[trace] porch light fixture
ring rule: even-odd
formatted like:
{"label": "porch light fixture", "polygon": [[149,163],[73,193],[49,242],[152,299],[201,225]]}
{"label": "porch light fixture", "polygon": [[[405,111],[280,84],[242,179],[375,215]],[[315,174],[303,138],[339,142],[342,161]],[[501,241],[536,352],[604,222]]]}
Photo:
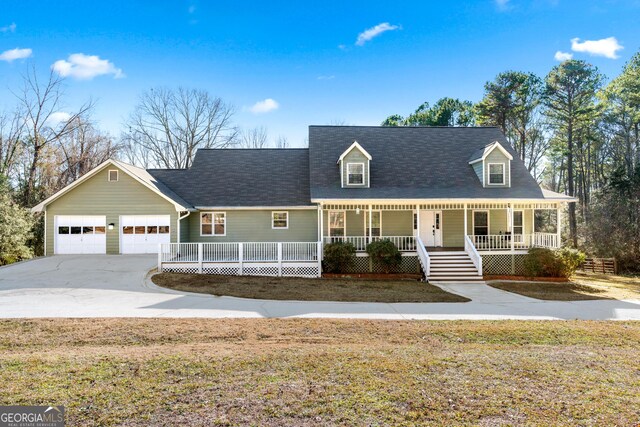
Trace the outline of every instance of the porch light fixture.
{"label": "porch light fixture", "polygon": [[356,209],[356,214],[359,215],[360,215],[360,209],[358,206]]}
{"label": "porch light fixture", "polygon": [[108,230],[112,230],[114,229],[114,225],[116,224],[112,223],[109,223],[108,226]]}

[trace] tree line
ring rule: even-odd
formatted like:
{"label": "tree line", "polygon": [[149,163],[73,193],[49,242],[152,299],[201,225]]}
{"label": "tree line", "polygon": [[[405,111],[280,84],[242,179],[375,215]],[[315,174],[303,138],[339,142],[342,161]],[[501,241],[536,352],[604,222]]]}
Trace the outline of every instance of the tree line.
{"label": "tree line", "polygon": [[395,113],[382,122],[382,126],[496,126],[503,132],[533,176],[546,188],[576,197],[579,202],[568,204],[568,218],[567,243],[597,256],[616,257],[624,269],[640,271],[640,51],[624,66],[620,74],[608,82],[595,66],[580,60],[567,60],[553,67],[546,76],[540,77],[532,73],[516,71],[504,71],[485,84],[483,98],[475,104],[469,101],[443,97],[432,105],[425,102],[406,117]]}

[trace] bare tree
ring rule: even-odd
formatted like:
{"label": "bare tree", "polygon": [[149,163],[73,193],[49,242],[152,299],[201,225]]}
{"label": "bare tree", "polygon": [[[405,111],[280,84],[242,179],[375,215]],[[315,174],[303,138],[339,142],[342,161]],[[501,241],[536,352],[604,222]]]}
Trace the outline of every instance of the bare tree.
{"label": "bare tree", "polygon": [[127,128],[123,140],[128,146],[126,150],[128,159],[143,159],[148,155],[148,165],[167,168],[188,168],[191,164],[198,148],[222,148],[233,144],[238,130],[231,125],[234,109],[219,98],[213,97],[207,92],[203,90],[179,88],[175,90],[163,88],[149,90],[141,95],[138,103],[126,124]]}
{"label": "bare tree", "polygon": [[240,145],[242,148],[246,148],[259,149],[268,147],[268,134],[266,128],[263,126],[255,127],[255,128],[241,130],[240,135],[239,134]]}
{"label": "bare tree", "polygon": [[24,127],[24,123],[18,110],[13,113],[0,113],[0,175],[10,179],[22,151],[23,140],[22,139],[22,134]]}
{"label": "bare tree", "polygon": [[101,132],[89,121],[78,118],[73,131],[67,134],[59,140],[57,145],[59,150],[57,149],[59,169],[57,188],[61,188],[77,179],[103,162],[110,158],[114,158],[117,154],[120,146],[113,143],[112,138],[108,135]]}
{"label": "bare tree", "polygon": [[275,142],[275,148],[281,148],[279,149],[289,148],[290,145],[287,138],[285,136],[281,135],[279,135]]}
{"label": "bare tree", "polygon": [[24,131],[25,153],[29,156],[25,161],[24,185],[22,198],[25,205],[30,205],[37,201],[35,193],[41,156],[44,150],[57,140],[74,131],[78,123],[78,119],[88,113],[93,105],[91,101],[81,106],[79,110],[66,116],[62,121],[53,122],[55,112],[59,114],[63,107],[62,103],[63,89],[62,85],[63,79],[58,75],[51,71],[46,82],[42,83],[38,80],[35,68],[31,67],[23,77],[24,85],[21,92],[15,95],[18,99],[21,113],[24,117]]}

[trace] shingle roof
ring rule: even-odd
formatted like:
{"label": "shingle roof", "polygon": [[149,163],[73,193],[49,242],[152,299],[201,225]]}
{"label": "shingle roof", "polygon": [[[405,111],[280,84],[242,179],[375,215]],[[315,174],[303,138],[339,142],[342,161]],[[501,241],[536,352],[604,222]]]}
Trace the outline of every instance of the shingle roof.
{"label": "shingle roof", "polygon": [[197,151],[192,167],[187,170],[150,169],[148,172],[195,207],[304,206],[311,205],[309,185],[309,149],[205,149]]}
{"label": "shingle roof", "polygon": [[[309,126],[309,146],[311,199],[426,199],[430,198],[447,199],[476,198],[499,199],[534,199],[555,198],[551,192],[544,192],[533,178],[499,129],[492,127],[387,127],[365,126]],[[468,162],[471,157],[496,140],[514,157],[511,163],[511,188],[484,188]],[[339,167],[335,161],[355,140],[372,155],[370,188],[341,188]]]}

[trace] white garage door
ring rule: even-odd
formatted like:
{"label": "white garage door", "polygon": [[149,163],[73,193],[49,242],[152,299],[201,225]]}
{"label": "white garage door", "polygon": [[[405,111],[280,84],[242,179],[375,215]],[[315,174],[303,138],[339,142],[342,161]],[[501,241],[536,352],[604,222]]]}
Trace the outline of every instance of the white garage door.
{"label": "white garage door", "polygon": [[106,254],[106,216],[54,216],[55,233],[54,248],[55,254]]}
{"label": "white garage door", "polygon": [[120,217],[120,231],[121,253],[126,254],[154,253],[158,253],[159,243],[170,243],[170,215],[128,215]]}

